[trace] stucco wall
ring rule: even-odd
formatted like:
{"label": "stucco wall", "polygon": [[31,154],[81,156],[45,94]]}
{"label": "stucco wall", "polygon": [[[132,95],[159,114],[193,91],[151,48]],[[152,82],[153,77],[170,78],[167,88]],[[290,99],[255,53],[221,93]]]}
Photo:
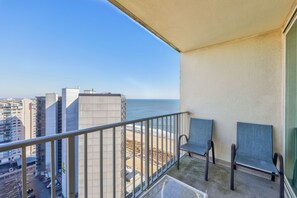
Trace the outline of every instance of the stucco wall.
{"label": "stucco wall", "polygon": [[256,123],[271,124],[274,126],[274,151],[281,151],[282,141],[282,122],[281,118],[282,114],[282,43],[280,31],[275,31],[270,33],[250,38],[204,48],[181,54],[181,89],[180,93],[181,105],[181,111],[187,110],[191,112],[193,117],[214,119],[215,126],[214,137],[216,157],[225,161],[230,161],[230,150],[231,144],[236,142],[236,122],[239,121]]}

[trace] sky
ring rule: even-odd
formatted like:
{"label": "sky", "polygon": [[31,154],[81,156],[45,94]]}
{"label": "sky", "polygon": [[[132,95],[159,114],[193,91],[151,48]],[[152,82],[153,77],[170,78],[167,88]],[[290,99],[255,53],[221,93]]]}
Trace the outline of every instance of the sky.
{"label": "sky", "polygon": [[94,89],[98,92],[109,92],[125,94],[127,98],[146,99],[179,99],[179,84],[180,74],[179,61],[180,57],[178,52],[156,37],[108,2],[103,0],[0,0],[0,98],[31,98],[53,92],[60,94],[63,87],[86,89]]}

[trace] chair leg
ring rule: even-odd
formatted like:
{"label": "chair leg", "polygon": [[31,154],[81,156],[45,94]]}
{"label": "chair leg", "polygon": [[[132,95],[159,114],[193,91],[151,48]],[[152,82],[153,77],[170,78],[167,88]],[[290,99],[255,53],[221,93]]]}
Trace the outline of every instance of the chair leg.
{"label": "chair leg", "polygon": [[180,155],[180,147],[178,145],[178,149],[177,162],[177,168],[179,171],[179,167]]}
{"label": "chair leg", "polygon": [[179,157],[178,155],[177,164],[177,168],[179,171]]}
{"label": "chair leg", "polygon": [[271,177],[271,181],[273,181],[274,183],[275,179],[275,173],[272,173]]}
{"label": "chair leg", "polygon": [[280,198],[284,198],[284,175],[282,172],[280,175]]}
{"label": "chair leg", "polygon": [[284,198],[284,171],[283,162],[283,158],[281,154],[278,154],[280,166],[280,172],[279,170],[280,174],[280,198]]}
{"label": "chair leg", "polygon": [[191,158],[192,156],[192,155],[189,151],[188,154]]}
{"label": "chair leg", "polygon": [[230,189],[233,190],[234,190],[234,168],[236,168],[236,164],[234,162],[235,155],[236,149],[235,151],[235,146],[234,143],[231,147],[231,167],[230,182]]}
{"label": "chair leg", "polygon": [[[277,158],[278,156],[279,155],[275,154],[274,153],[273,162],[276,167],[277,162]],[[271,177],[271,181],[275,181],[275,174],[273,173]]]}
{"label": "chair leg", "polygon": [[215,155],[214,144],[212,140],[211,144],[212,148],[212,154],[213,164],[215,164]]}
{"label": "chair leg", "polygon": [[230,183],[230,189],[234,191],[234,167],[232,162],[231,165],[231,170]]}
{"label": "chair leg", "polygon": [[209,159],[209,155],[207,152],[206,157],[206,161],[205,174],[205,181],[208,181],[208,169]]}

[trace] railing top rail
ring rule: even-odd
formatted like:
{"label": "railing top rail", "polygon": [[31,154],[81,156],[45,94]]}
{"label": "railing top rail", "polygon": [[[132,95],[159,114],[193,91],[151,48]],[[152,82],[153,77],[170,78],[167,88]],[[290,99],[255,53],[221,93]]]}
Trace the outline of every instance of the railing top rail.
{"label": "railing top rail", "polygon": [[118,127],[130,124],[142,122],[148,120],[177,115],[183,114],[187,114],[190,112],[184,111],[186,112],[181,112],[175,113],[156,116],[138,119],[127,121],[98,126],[84,129],[77,130],[46,136],[23,140],[16,141],[2,144],[0,144],[0,152],[21,148],[26,146],[30,146],[43,143],[57,140],[66,138],[80,135],[108,129],[116,127]]}

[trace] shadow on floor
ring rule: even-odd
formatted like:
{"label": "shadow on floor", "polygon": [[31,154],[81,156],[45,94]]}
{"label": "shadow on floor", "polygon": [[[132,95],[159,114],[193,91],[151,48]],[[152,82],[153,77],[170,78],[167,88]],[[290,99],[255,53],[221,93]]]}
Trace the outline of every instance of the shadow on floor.
{"label": "shadow on floor", "polygon": [[180,168],[178,171],[176,165],[171,168],[167,173],[169,175],[191,186],[204,192],[207,192],[210,198],[215,197],[225,197],[232,198],[245,197],[252,198],[250,197],[268,198],[279,197],[279,185],[278,181],[273,183],[271,180],[246,173],[239,171],[235,171],[235,191],[231,191],[229,187],[230,183],[230,168],[221,165],[209,163],[209,181],[204,181],[205,162],[204,160],[190,157],[186,155],[181,158],[180,163]]}

